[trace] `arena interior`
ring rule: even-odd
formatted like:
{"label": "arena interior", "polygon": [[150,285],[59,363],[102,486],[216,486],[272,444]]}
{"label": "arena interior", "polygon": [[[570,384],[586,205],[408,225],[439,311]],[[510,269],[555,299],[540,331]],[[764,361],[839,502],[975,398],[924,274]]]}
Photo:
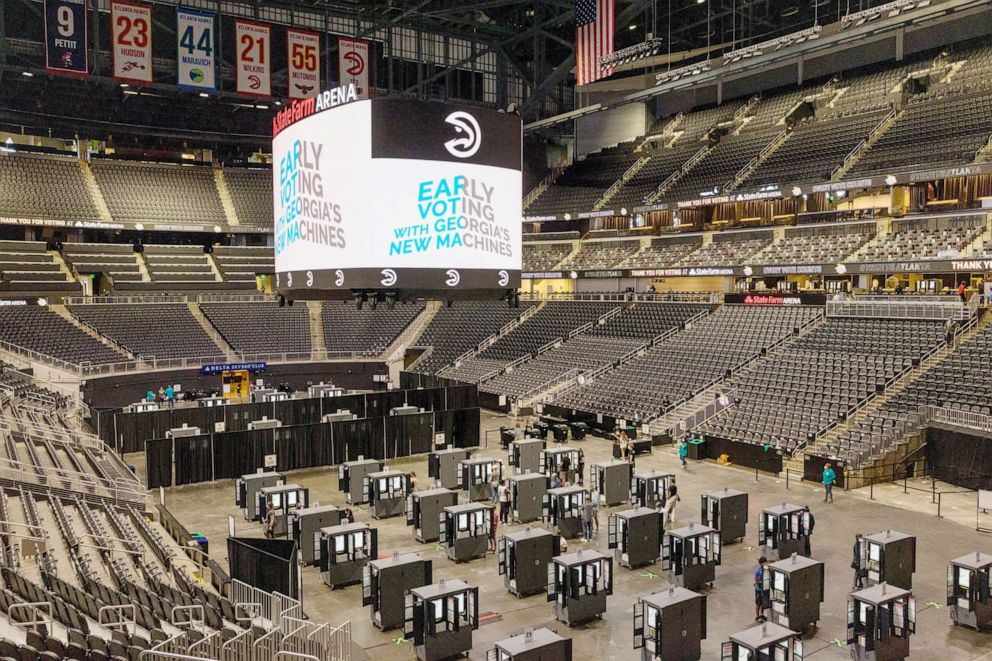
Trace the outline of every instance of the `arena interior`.
{"label": "arena interior", "polygon": [[[992,660],[992,52],[992,4],[986,0],[389,0],[170,1],[0,0],[0,661],[155,661],[200,659],[265,661],[658,659],[664,661]],[[364,249],[344,199],[365,201],[369,233],[390,225],[401,177],[377,176],[348,191],[376,162],[408,158],[430,170],[436,134],[418,112],[455,126],[440,160],[469,172],[482,128],[509,126],[510,207],[492,205],[486,182],[458,174],[484,225],[509,227],[474,245],[480,270],[505,257],[498,286],[441,257],[418,272],[369,261],[376,283],[352,286]],[[372,150],[280,146],[279,134],[306,135],[309,120],[344,115],[371,106]],[[299,208],[325,222],[295,227],[282,151],[304,177],[324,158],[337,159],[318,206]],[[319,273],[291,251],[301,229],[325,263]],[[328,129],[328,140],[370,139],[358,120]]]}

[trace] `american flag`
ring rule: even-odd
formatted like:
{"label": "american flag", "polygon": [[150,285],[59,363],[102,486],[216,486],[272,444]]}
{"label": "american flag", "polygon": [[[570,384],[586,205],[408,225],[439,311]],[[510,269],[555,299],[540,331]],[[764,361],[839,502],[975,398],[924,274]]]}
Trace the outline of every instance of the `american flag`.
{"label": "american flag", "polygon": [[604,69],[600,68],[600,58],[613,52],[614,48],[615,10],[615,0],[576,0],[576,85],[584,85],[613,74],[614,66]]}

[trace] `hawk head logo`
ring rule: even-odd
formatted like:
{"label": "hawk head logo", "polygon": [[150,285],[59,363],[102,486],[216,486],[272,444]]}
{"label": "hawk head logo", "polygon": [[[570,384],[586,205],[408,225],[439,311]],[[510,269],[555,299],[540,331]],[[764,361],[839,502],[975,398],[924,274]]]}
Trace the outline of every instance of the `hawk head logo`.
{"label": "hawk head logo", "polygon": [[445,122],[455,127],[455,133],[461,135],[444,143],[446,150],[453,156],[457,158],[469,158],[477,153],[481,145],[482,134],[478,122],[472,115],[464,111],[454,111],[446,117]]}

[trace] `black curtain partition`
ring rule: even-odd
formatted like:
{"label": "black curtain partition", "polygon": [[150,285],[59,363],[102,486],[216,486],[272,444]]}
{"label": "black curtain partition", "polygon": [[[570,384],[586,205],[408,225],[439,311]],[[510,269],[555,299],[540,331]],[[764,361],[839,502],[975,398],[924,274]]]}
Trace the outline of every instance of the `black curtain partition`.
{"label": "black curtain partition", "polygon": [[148,489],[155,489],[161,486],[167,487],[172,486],[172,439],[163,438],[148,440],[145,445],[146,469],[146,483]]}
{"label": "black curtain partition", "polygon": [[192,484],[212,480],[212,452],[210,435],[193,436],[174,438],[175,458],[176,485]]}
{"label": "black curtain partition", "polygon": [[445,408],[449,410],[474,408],[479,406],[478,391],[477,387],[473,385],[464,385],[462,386],[454,386],[446,388],[446,404]]}
{"label": "black curtain partition", "polygon": [[228,537],[227,542],[230,577],[266,592],[277,592],[295,599],[301,599],[298,569],[298,545],[296,541]]}
{"label": "black curtain partition", "polygon": [[273,430],[273,438],[277,460],[277,471],[287,471],[311,467],[310,460],[314,425],[299,425],[295,426],[277,428]]}

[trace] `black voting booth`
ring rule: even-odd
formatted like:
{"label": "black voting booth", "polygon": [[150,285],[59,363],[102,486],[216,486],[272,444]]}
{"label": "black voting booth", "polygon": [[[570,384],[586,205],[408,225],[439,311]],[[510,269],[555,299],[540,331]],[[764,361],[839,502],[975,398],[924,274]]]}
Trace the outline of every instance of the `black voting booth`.
{"label": "black voting booth", "polygon": [[631,485],[631,500],[634,505],[654,509],[660,499],[663,502],[668,490],[675,482],[675,475],[664,471],[652,470],[651,471],[635,473]]}
{"label": "black voting booth", "polygon": [[376,627],[384,631],[404,626],[405,620],[405,595],[408,590],[432,584],[432,561],[421,559],[417,554],[395,554],[388,558],[372,560],[363,571],[363,606],[371,606],[371,619]]}
{"label": "black voting booth", "polygon": [[571,627],[601,617],[607,608],[607,596],[613,593],[613,573],[612,558],[593,550],[587,551],[580,550],[574,553],[556,556],[547,568],[547,601],[555,603],[555,617]]}
{"label": "black voting booth", "polygon": [[487,651],[486,661],[572,661],[572,639],[563,637],[546,628],[539,628],[519,634],[495,643],[493,648]]}
{"label": "black voting booth", "polygon": [[541,464],[541,454],[546,446],[545,440],[528,438],[513,441],[509,443],[507,453],[508,465],[515,468],[516,474],[537,473],[542,473]]}
{"label": "black voting booth", "polygon": [[697,661],[701,658],[701,641],[706,638],[706,597],[681,587],[674,586],[642,597],[634,604],[633,619],[634,649],[642,649],[642,661],[668,660]]}
{"label": "black voting booth", "polygon": [[633,472],[633,466],[627,461],[615,460],[592,465],[590,472],[590,482],[593,489],[600,491],[601,505],[611,507],[628,501],[631,497],[631,484]]}
{"label": "black voting booth", "polygon": [[992,555],[975,552],[952,560],[948,566],[947,587],[947,604],[950,608],[950,616],[954,623],[981,631],[992,628],[992,598],[990,598],[990,572],[992,572]]}
{"label": "black voting booth", "polygon": [[748,493],[731,489],[725,489],[701,494],[701,523],[712,527],[720,533],[721,543],[726,544],[743,539],[746,534],[746,526],[748,519]]}
{"label": "black voting booth", "polygon": [[469,458],[472,450],[467,448],[448,448],[432,452],[428,456],[428,476],[437,482],[441,488],[451,489],[457,488],[458,478],[458,463]]}
{"label": "black voting booth", "polygon": [[518,597],[522,597],[541,592],[546,589],[547,573],[548,564],[560,553],[561,537],[544,529],[527,527],[523,531],[508,534],[500,538],[497,543],[498,573],[504,576],[504,582],[508,591]]}
{"label": "black voting booth", "polygon": [[763,575],[765,593],[769,595],[769,618],[772,622],[796,631],[801,631],[807,627],[816,623],[820,618],[820,605],[824,598],[824,563],[802,556],[794,555],[789,558],[767,565]]}
{"label": "black voting booth", "polygon": [[786,503],[766,508],[760,513],[758,535],[758,545],[765,548],[764,554],[771,559],[782,559],[790,557],[793,553],[804,554],[809,536],[810,520],[809,513],[802,507]]}
{"label": "black voting booth", "polygon": [[411,589],[405,596],[404,637],[408,640],[412,639],[414,652],[418,661],[437,661],[459,656],[472,649],[473,630],[479,627],[478,600],[478,588],[469,586],[460,580],[442,580],[435,584]]}
{"label": "black voting booth", "polygon": [[910,655],[910,636],[915,633],[916,621],[916,602],[910,591],[883,583],[852,593],[848,603],[847,641],[854,661],[901,661]]}
{"label": "black voting booth", "polygon": [[641,567],[654,563],[660,556],[663,531],[663,513],[647,508],[634,508],[624,511],[610,514],[608,521],[608,548],[614,549],[615,557],[619,565],[632,569]]}
{"label": "black voting booth", "polygon": [[320,551],[318,563],[322,580],[333,589],[339,587],[361,582],[364,569],[370,561],[377,557],[378,551],[377,529],[371,528],[365,523],[348,523],[324,528],[319,531],[320,539]]}
{"label": "black voting booth", "polygon": [[661,564],[663,569],[670,572],[671,582],[691,590],[699,590],[706,584],[712,584],[715,579],[715,569],[722,561],[721,544],[719,534],[710,527],[690,523],[689,526],[669,531],[664,534],[661,551]]}
{"label": "black voting booth", "polygon": [[260,538],[250,538],[228,537],[227,542],[229,569],[231,579],[240,581],[265,592],[277,592],[294,599],[300,600],[302,596],[302,577],[299,571],[298,544],[293,540],[275,540]]}
{"label": "black voting booth", "polygon": [[406,514],[406,524],[414,527],[414,538],[421,543],[437,541],[440,536],[440,518],[445,507],[457,505],[457,492],[444,488],[437,488],[409,493]]}
{"label": "black voting booth", "polygon": [[911,590],[916,556],[916,537],[891,530],[886,530],[865,537],[861,545],[862,557],[861,567],[867,570],[866,579],[866,588],[884,582],[890,585]]}
{"label": "black voting booth", "polygon": [[768,622],[731,635],[730,640],[723,643],[721,650],[721,661],[802,661],[804,653],[803,641],[798,633],[774,623]]}

